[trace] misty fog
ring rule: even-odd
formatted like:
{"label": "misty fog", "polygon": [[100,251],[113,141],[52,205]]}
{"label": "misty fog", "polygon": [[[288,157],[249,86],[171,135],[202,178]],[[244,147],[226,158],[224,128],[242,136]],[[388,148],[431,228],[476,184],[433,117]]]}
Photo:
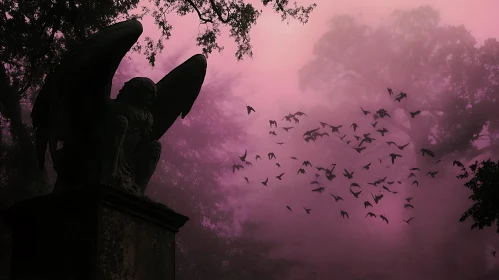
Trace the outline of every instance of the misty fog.
{"label": "misty fog", "polygon": [[[282,22],[277,14],[262,15],[252,32],[253,58],[238,62],[234,57],[235,46],[226,36],[222,38],[225,49],[208,57],[208,73],[201,92],[188,117],[175,123],[161,140],[163,145],[162,156],[146,195],[163,203],[191,219],[177,234],[177,279],[280,279],[284,280],[307,279],[410,279],[499,279],[499,255],[496,259],[491,253],[499,248],[499,238],[494,228],[470,231],[470,221],[459,223],[460,216],[471,206],[469,190],[464,187],[465,180],[456,178],[461,170],[452,163],[457,159],[467,167],[476,160],[499,157],[499,144],[493,136],[499,131],[498,96],[499,42],[499,31],[494,25],[498,1],[398,0],[369,1],[320,0],[307,25]],[[200,27],[195,15],[179,18],[171,14],[172,36],[153,68],[142,55],[133,54],[123,60],[114,78],[113,97],[127,80],[135,76],[147,76],[156,81],[193,54],[201,51],[194,41]],[[159,36],[154,23],[150,19],[143,21],[145,36]],[[366,133],[375,139],[359,152],[355,150]],[[307,140],[303,133],[317,128],[321,135]],[[386,109],[390,117],[372,118],[379,109]],[[422,147],[435,151],[435,157],[420,155]],[[407,98],[396,100],[401,92],[407,93]],[[377,204],[372,197],[384,194]],[[391,153],[400,155],[392,164]],[[352,179],[345,176],[345,171],[353,172]],[[277,121],[277,127],[270,126],[269,120]],[[362,191],[356,199],[351,191]],[[248,114],[246,106],[251,106],[255,111]],[[276,159],[269,159],[268,153],[275,153]],[[239,158],[247,151],[245,163]],[[348,212],[348,218],[340,216],[342,211]],[[334,178],[327,178],[329,168]],[[384,178],[382,183],[368,184]],[[287,117],[298,112],[307,114]],[[370,211],[377,217],[365,216]],[[323,187],[323,192],[311,191]]]}

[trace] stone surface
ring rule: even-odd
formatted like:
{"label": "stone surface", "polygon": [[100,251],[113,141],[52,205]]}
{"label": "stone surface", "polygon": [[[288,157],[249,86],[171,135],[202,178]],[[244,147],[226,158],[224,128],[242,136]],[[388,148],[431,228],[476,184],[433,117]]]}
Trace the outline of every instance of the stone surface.
{"label": "stone surface", "polygon": [[188,218],[174,212],[166,207],[106,186],[98,186],[74,190],[69,190],[26,201],[6,210],[2,214],[12,231],[11,279],[15,280],[20,279],[49,279],[53,280],[62,279],[78,280],[83,279],[112,280],[169,280],[175,278],[175,234]]}

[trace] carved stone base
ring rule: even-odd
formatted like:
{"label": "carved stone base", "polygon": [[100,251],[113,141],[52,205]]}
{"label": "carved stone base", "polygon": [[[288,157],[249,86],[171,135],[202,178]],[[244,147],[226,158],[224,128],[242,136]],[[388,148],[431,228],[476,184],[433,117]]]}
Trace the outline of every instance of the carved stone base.
{"label": "carved stone base", "polygon": [[160,205],[106,186],[65,191],[26,201],[6,210],[3,214],[12,230],[11,280],[22,279],[78,280],[82,279],[112,280],[173,280],[175,276],[175,233],[184,225],[188,218]]}

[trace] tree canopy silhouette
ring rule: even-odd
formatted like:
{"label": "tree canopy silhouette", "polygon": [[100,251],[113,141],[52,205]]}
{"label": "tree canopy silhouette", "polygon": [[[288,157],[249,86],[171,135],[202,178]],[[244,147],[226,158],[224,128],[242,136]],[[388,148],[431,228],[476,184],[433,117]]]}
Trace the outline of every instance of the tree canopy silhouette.
{"label": "tree canopy silhouette", "polygon": [[[342,101],[345,106],[351,106],[358,110],[358,105],[367,100],[372,108],[384,108],[391,112],[398,111],[407,117],[391,122],[393,128],[408,135],[417,147],[425,146],[438,152],[439,157],[457,153],[470,159],[485,153],[499,150],[497,139],[499,114],[496,109],[499,95],[497,79],[499,48],[497,40],[492,38],[485,41],[484,45],[478,46],[474,36],[463,26],[454,26],[441,23],[439,12],[428,5],[409,10],[398,10],[380,24],[372,27],[349,15],[338,15],[329,22],[329,30],[325,32],[315,45],[313,51],[313,58],[300,71],[300,84],[303,89],[321,90],[338,100],[340,93],[347,93]],[[410,95],[408,102],[395,102],[387,96],[386,87],[393,88],[397,93],[403,91]],[[483,149],[476,148],[472,143],[478,139],[487,141],[491,144]],[[414,119],[409,116],[410,111],[421,110],[421,114]]]}
{"label": "tree canopy silhouette", "polygon": [[461,217],[460,221],[463,222],[470,218],[473,220],[473,224],[471,225],[471,229],[483,229],[486,227],[490,227],[495,223],[497,229],[497,233],[499,233],[499,162],[494,162],[489,159],[480,163],[477,162],[469,166],[469,168],[474,176],[464,185],[473,192],[469,198],[474,202],[473,206],[466,211]]}

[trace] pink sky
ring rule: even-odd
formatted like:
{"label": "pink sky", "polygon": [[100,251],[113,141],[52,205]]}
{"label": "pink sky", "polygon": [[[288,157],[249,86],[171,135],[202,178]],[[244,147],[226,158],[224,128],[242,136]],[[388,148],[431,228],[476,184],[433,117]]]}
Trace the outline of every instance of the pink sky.
{"label": "pink sky", "polygon": [[[299,110],[308,112],[320,102],[329,102],[331,108],[339,108],[341,103],[310,98],[309,94],[299,93],[296,71],[309,60],[313,45],[325,30],[326,23],[333,14],[349,13],[354,14],[373,24],[397,8],[413,8],[427,3],[440,10],[443,23],[462,24],[472,31],[479,43],[489,37],[499,37],[499,29],[495,27],[499,1],[483,0],[320,0],[307,25],[281,23],[280,17],[268,10],[262,15],[252,33],[254,57],[238,63],[234,56],[234,44],[224,36],[221,41],[226,48],[222,54],[215,53],[210,56],[208,69],[229,73],[241,73],[242,77],[234,93],[241,96],[258,111],[250,116],[256,120],[250,132],[255,136],[254,147],[241,147],[241,155],[245,148],[258,150],[262,158],[270,151],[276,151],[277,156],[288,157],[294,155],[303,159],[314,147],[309,147],[277,150],[273,141],[268,140],[268,119],[280,120],[285,114]],[[284,182],[264,190],[258,182],[264,180],[263,171],[273,166],[273,162],[264,162],[265,166],[253,173],[256,183],[250,186],[241,183],[240,188],[253,188],[235,198],[233,207],[237,210],[237,219],[251,219],[264,225],[266,230],[260,237],[283,243],[287,248],[276,254],[290,258],[306,259],[312,263],[311,268],[318,272],[314,279],[333,279],[330,265],[340,258],[345,258],[360,265],[367,266],[377,263],[383,268],[397,262],[404,269],[391,274],[392,279],[444,279],[434,273],[418,271],[421,260],[412,260],[410,250],[421,250],[419,256],[432,253],[408,243],[407,225],[398,221],[407,218],[406,210],[400,207],[400,198],[388,197],[378,212],[388,213],[392,222],[388,225],[379,222],[373,223],[353,218],[348,221],[339,220],[339,212],[327,210],[333,202],[319,201],[317,195],[301,195],[296,189],[292,189]],[[448,218],[457,220],[462,212],[463,200],[455,201],[442,193],[427,201],[428,209],[434,209],[440,204],[450,205],[451,210],[444,210],[437,216],[421,210],[428,215],[418,220],[426,225],[414,226],[436,244],[443,241],[449,235],[456,231],[468,230],[469,225],[456,224],[455,228],[449,229],[439,228],[440,219]],[[165,45],[165,54],[178,48],[192,48],[190,55],[200,50],[195,45],[195,37],[198,31],[198,22],[195,15],[181,18],[172,15],[171,22],[174,26],[172,38]],[[488,248],[476,248],[485,258],[489,268],[499,266],[499,258],[495,260],[489,257],[491,248],[499,248],[499,239],[483,233],[471,233],[470,237],[485,236],[491,240]],[[133,55],[133,61],[141,66],[144,76],[148,75],[157,81],[163,73],[145,66],[144,58]],[[158,33],[150,20],[144,20],[144,36],[157,37]],[[467,192],[457,184],[449,183],[448,187],[455,196],[467,197]],[[327,165],[338,160],[333,154],[316,165]],[[303,179],[297,179],[293,184],[300,184],[307,188],[312,175]],[[305,215],[301,205],[310,205],[315,215]],[[353,159],[348,163],[355,167],[367,163],[360,159]],[[287,204],[295,204],[293,216],[283,207]],[[302,161],[283,171],[293,174]],[[463,249],[463,260],[473,255]],[[300,131],[316,124],[303,124]],[[243,113],[245,104],[237,104]],[[400,188],[401,196],[405,195],[405,190]],[[351,210],[350,215],[354,216],[357,210]],[[295,279],[307,279],[302,275]],[[362,215],[364,208],[357,211]],[[309,1],[299,1],[305,5]],[[241,181],[238,176],[234,182]],[[327,191],[322,196],[329,196]],[[286,142],[292,139],[281,139]]]}

